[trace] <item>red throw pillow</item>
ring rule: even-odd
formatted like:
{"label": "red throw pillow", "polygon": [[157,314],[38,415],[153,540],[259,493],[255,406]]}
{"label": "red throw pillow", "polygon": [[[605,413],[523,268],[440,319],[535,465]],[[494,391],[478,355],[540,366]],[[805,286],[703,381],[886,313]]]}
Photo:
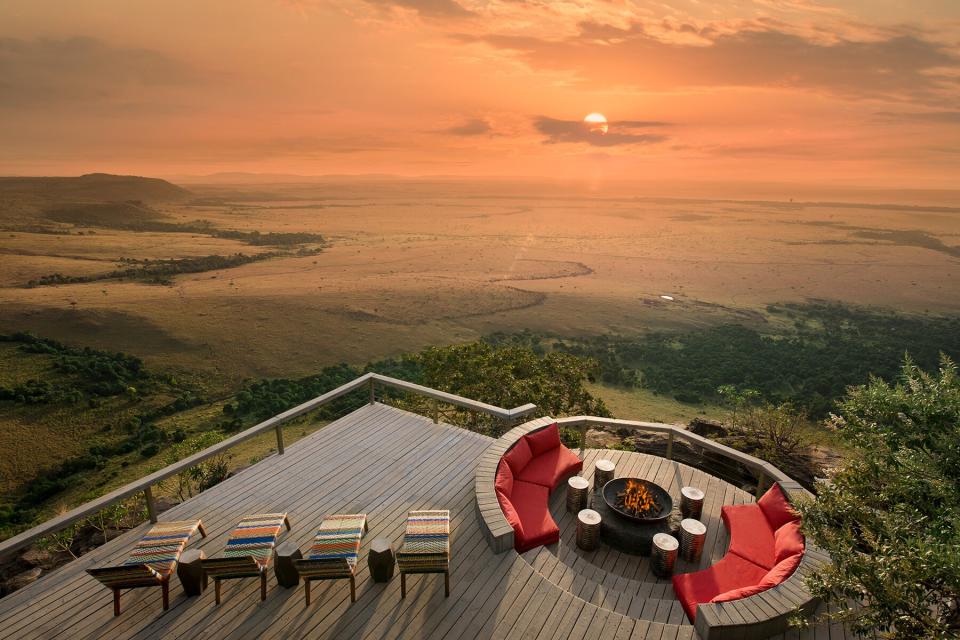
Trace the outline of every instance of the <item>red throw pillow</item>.
{"label": "red throw pillow", "polygon": [[508,463],[514,475],[519,475],[533,457],[533,455],[527,442],[523,437],[503,456],[503,460]]}
{"label": "red throw pillow", "polygon": [[555,423],[547,427],[530,433],[523,437],[528,444],[534,457],[538,456],[546,452],[559,447],[561,444],[559,433],[558,425]]}
{"label": "red throw pillow", "polygon": [[774,535],[775,543],[775,563],[778,563],[790,556],[801,554],[804,552],[805,546],[804,537],[800,531],[800,520],[795,520],[785,524],[775,531]]}
{"label": "red throw pillow", "polygon": [[495,490],[508,498],[512,496],[514,480],[513,474],[508,463],[502,460],[499,464],[495,479]]}
{"label": "red throw pillow", "polygon": [[510,499],[499,492],[497,492],[498,501],[502,511],[506,519],[513,529],[518,537],[523,537],[523,530],[522,523],[517,512]]}
{"label": "red throw pillow", "polygon": [[770,586],[758,584],[731,590],[719,594],[710,600],[711,603],[718,603],[736,600],[758,594],[770,588]]}
{"label": "red throw pillow", "polygon": [[798,519],[799,515],[790,504],[778,483],[774,483],[770,488],[760,499],[758,503],[773,530],[775,531],[788,522]]}
{"label": "red throw pillow", "polygon": [[781,561],[770,570],[762,579],[758,585],[767,588],[779,585],[792,575],[802,560],[802,554],[798,554],[788,557]]}

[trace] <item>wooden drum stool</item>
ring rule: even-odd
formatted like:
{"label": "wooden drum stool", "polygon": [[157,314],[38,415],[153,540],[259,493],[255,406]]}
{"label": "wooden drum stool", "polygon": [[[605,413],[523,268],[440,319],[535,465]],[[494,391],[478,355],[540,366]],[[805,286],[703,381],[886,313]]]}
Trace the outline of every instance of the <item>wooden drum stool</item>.
{"label": "wooden drum stool", "polygon": [[596,462],[594,476],[594,491],[600,491],[606,483],[614,478],[615,465],[612,461],[605,459],[601,459]]}
{"label": "wooden drum stool", "polygon": [[205,553],[201,550],[188,550],[181,555],[176,568],[177,574],[183,588],[184,594],[188,596],[196,596],[201,595],[208,583],[201,564],[201,560],[205,558]]}
{"label": "wooden drum stool", "polygon": [[569,478],[567,483],[568,485],[567,489],[566,506],[567,511],[573,513],[578,513],[587,507],[589,482],[581,476],[577,475]]}
{"label": "wooden drum stool", "polygon": [[584,550],[591,551],[596,549],[598,545],[601,525],[601,517],[599,513],[591,509],[582,509],[578,514],[576,537],[577,546]]}
{"label": "wooden drum stool", "polygon": [[674,565],[678,554],[679,542],[671,535],[664,533],[659,533],[654,536],[652,542],[651,563],[653,574],[660,578],[670,577],[673,573]]}
{"label": "wooden drum stool", "polygon": [[687,486],[681,489],[680,513],[683,518],[690,518],[699,520],[702,514],[704,498],[704,492],[698,488]]}
{"label": "wooden drum stool", "polygon": [[695,519],[689,518],[681,521],[680,530],[680,535],[681,555],[685,560],[693,562],[699,561],[704,544],[706,532],[706,527],[703,523]]}

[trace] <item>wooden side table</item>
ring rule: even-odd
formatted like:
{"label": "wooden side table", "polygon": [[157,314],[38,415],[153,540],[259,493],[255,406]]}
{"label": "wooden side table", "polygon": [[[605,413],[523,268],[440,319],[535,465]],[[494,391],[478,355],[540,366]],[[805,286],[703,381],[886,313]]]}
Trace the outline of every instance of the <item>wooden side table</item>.
{"label": "wooden side table", "polygon": [[681,554],[684,559],[688,561],[695,562],[699,561],[704,544],[706,532],[706,526],[697,519],[688,518],[681,521],[680,530],[680,538]]}
{"label": "wooden side table", "polygon": [[300,578],[299,573],[295,566],[294,561],[302,558],[302,553],[294,541],[286,541],[275,547],[274,552],[274,569],[278,584],[286,588],[295,587],[299,584]]}
{"label": "wooden side table", "polygon": [[390,541],[384,538],[375,538],[371,544],[368,553],[368,565],[371,577],[374,582],[387,582],[394,576],[395,557]]}
{"label": "wooden side table", "polygon": [[576,540],[577,546],[584,550],[591,551],[596,549],[598,545],[601,525],[601,516],[597,511],[590,509],[584,509],[578,512],[576,535]]}
{"label": "wooden side table", "polygon": [[664,578],[672,575],[679,548],[679,542],[671,535],[664,533],[659,533],[654,536],[652,541],[651,564],[653,573],[658,577]]}
{"label": "wooden side table", "polygon": [[589,482],[586,478],[577,475],[569,478],[568,481],[566,505],[567,511],[573,513],[578,513],[587,507]]}
{"label": "wooden side table", "polygon": [[601,459],[596,462],[594,474],[594,491],[600,491],[606,483],[614,478],[615,465],[612,461],[605,459]]}
{"label": "wooden side table", "polygon": [[699,520],[702,514],[704,499],[704,492],[696,487],[686,486],[681,489],[680,512],[683,518],[690,518]]}
{"label": "wooden side table", "polygon": [[197,596],[202,594],[207,585],[207,578],[201,564],[201,560],[206,557],[202,550],[188,550],[181,554],[176,568],[177,574],[186,596]]}

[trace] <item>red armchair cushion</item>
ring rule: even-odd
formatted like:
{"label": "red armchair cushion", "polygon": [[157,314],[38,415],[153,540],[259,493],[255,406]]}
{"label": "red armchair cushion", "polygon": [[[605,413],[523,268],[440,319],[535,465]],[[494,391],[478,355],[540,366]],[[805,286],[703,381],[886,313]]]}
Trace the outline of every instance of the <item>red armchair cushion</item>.
{"label": "red armchair cushion", "polygon": [[496,494],[502,511],[506,519],[514,530],[515,534],[515,541],[523,536],[523,529],[521,520],[509,497],[497,490]]}
{"label": "red armchair cushion", "polygon": [[763,496],[759,499],[757,503],[763,511],[772,529],[776,530],[788,522],[798,519],[799,515],[790,504],[778,483],[774,483]]}
{"label": "red armchair cushion", "polygon": [[802,554],[796,554],[787,557],[774,566],[763,578],[758,585],[767,588],[780,584],[792,575],[802,560]]}
{"label": "red armchair cushion", "polygon": [[777,529],[774,535],[775,563],[779,563],[783,560],[791,556],[804,553],[805,545],[804,537],[800,531],[800,521],[796,520],[787,523]]}
{"label": "red armchair cushion", "polygon": [[534,457],[527,465],[516,479],[541,485],[553,489],[565,478],[575,474],[581,470],[583,463],[577,455],[564,446],[559,446]]}
{"label": "red armchair cushion", "polygon": [[518,552],[523,552],[542,545],[551,544],[559,541],[559,529],[551,517],[548,506],[549,491],[547,487],[532,483],[516,480],[511,501],[522,525],[519,532],[515,526],[515,547]]}
{"label": "red armchair cushion", "polygon": [[502,460],[500,461],[495,478],[495,492],[504,494],[505,497],[510,498],[512,495],[514,480],[514,475],[511,470],[509,464]]}
{"label": "red armchair cushion", "polygon": [[716,603],[732,601],[758,594],[770,588],[768,585],[757,584],[732,590],[719,594],[710,600],[711,603]]}
{"label": "red armchair cushion", "polygon": [[561,444],[559,433],[558,425],[555,423],[545,428],[530,433],[524,436],[529,446],[534,457],[541,455],[560,446]]}
{"label": "red armchair cushion", "polygon": [[721,510],[721,516],[730,534],[730,543],[727,554],[733,553],[767,570],[771,569],[776,563],[774,532],[761,509],[755,504],[745,504],[743,505],[724,505]]}
{"label": "red armchair cushion", "polygon": [[523,437],[503,456],[503,460],[509,464],[514,476],[518,476],[530,461],[533,455],[527,442]]}
{"label": "red armchair cushion", "polygon": [[729,553],[714,565],[704,570],[692,573],[673,576],[673,587],[676,595],[691,622],[695,620],[697,604],[708,603],[719,594],[744,587],[748,587],[759,583],[767,573],[766,569],[735,554]]}

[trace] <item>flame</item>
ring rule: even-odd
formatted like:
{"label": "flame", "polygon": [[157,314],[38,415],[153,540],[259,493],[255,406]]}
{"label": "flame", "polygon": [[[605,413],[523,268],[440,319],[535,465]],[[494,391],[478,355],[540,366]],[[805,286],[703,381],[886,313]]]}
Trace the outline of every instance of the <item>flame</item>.
{"label": "flame", "polygon": [[624,491],[618,494],[625,510],[633,513],[638,516],[642,516],[660,509],[656,502],[652,493],[648,490],[644,484],[632,479],[627,479],[625,486]]}

